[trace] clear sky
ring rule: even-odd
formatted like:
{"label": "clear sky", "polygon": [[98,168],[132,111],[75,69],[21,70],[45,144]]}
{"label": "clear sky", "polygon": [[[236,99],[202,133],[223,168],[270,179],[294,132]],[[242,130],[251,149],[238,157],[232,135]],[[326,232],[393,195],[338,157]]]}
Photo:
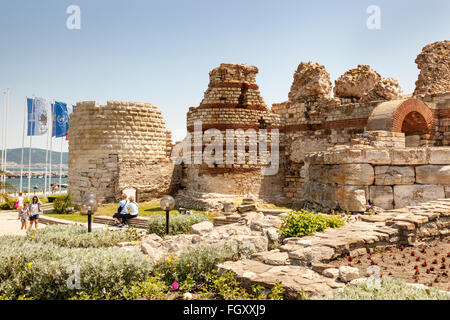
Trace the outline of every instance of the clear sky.
{"label": "clear sky", "polygon": [[[243,63],[258,66],[260,71],[257,78],[261,93],[268,105],[286,100],[296,67],[302,60],[323,63],[331,75],[332,82],[346,71],[360,64],[368,64],[383,76],[397,78],[405,93],[412,93],[418,72],[414,59],[425,45],[436,41],[450,39],[450,0],[412,0],[385,1],[379,0],[306,1],[296,0],[193,0],[189,1],[175,0],[152,1],[148,0],[0,0],[0,89],[12,88],[7,148],[21,147],[23,115],[25,96],[35,95],[70,103],[93,100],[103,104],[108,100],[149,102],[157,105],[161,110],[176,139],[185,133],[187,108],[199,105],[208,84],[208,72],[221,63]],[[66,10],[69,5],[78,5],[81,10],[81,30],[69,30],[66,26],[67,15]],[[378,5],[381,11],[381,30],[370,30],[366,24],[369,15],[365,10],[371,5]],[[45,137],[34,138],[33,147],[45,147]],[[59,143],[53,148],[59,151]]]}

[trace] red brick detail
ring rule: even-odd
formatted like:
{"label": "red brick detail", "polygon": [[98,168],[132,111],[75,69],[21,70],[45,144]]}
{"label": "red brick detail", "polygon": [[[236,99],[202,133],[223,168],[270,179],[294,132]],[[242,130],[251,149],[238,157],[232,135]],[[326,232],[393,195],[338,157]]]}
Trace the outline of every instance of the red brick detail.
{"label": "red brick detail", "polygon": [[446,109],[438,109],[436,113],[439,118],[450,118],[450,108]]}
{"label": "red brick detail", "polygon": [[[202,124],[202,128],[203,132],[209,129],[217,129],[221,131],[225,131],[227,129],[234,129],[232,130],[242,129],[244,130],[253,129],[258,132],[261,128],[260,129],[259,125],[254,124]],[[263,128],[266,129],[268,133],[269,132],[274,129],[280,129],[277,127],[266,127],[268,128]],[[188,126],[187,129],[188,132],[193,132],[194,130],[194,126]]]}
{"label": "red brick detail", "polygon": [[260,168],[254,168],[256,167],[250,168],[242,168],[238,167],[228,168],[219,168],[201,167],[199,170],[199,174],[212,174],[239,173],[253,173],[262,169]]}
{"label": "red brick detail", "polygon": [[[407,100],[398,106],[393,115],[392,132],[402,132],[402,129],[413,130],[409,132],[418,131],[431,132],[433,128],[434,118],[433,113],[429,107],[426,104],[419,100],[413,98]],[[403,128],[405,118],[407,122]],[[411,113],[415,113],[411,115]]]}
{"label": "red brick detail", "polygon": [[329,121],[318,124],[306,124],[306,123],[294,125],[287,125],[281,128],[279,132],[288,133],[302,131],[314,131],[328,129],[356,128],[365,127],[367,124],[368,118],[359,118],[355,119],[348,119]]}
{"label": "red brick detail", "polygon": [[[285,148],[284,146],[279,146],[278,149],[279,152],[284,152]],[[202,152],[204,152],[207,146],[208,145],[202,145]],[[224,152],[224,156],[225,158],[226,147],[224,141],[224,146],[223,148]],[[191,152],[195,152],[195,146],[191,146]],[[267,151],[272,152],[270,144],[267,148]],[[235,145],[233,150],[235,151],[237,150],[237,146]],[[246,151],[248,151],[248,146],[245,147]]]}
{"label": "red brick detail", "polygon": [[220,82],[218,83],[212,84],[212,87],[215,88],[237,88],[242,89],[245,85],[245,88],[254,90],[258,90],[259,89],[258,85],[254,84],[249,84],[237,82]]}
{"label": "red brick detail", "polygon": [[240,106],[239,104],[233,103],[219,103],[215,104],[207,104],[201,105],[197,108],[201,109],[205,109],[224,108],[242,109],[251,110],[255,110],[266,111],[268,110],[266,106],[264,105],[248,105]]}

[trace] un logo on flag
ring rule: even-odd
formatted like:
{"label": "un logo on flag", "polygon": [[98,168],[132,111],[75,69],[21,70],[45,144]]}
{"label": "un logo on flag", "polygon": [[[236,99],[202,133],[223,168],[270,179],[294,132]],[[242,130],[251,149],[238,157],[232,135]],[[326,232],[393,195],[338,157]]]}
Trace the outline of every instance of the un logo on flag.
{"label": "un logo on flag", "polygon": [[57,123],[60,125],[64,125],[67,121],[67,116],[64,112],[63,114],[57,116],[56,119]]}

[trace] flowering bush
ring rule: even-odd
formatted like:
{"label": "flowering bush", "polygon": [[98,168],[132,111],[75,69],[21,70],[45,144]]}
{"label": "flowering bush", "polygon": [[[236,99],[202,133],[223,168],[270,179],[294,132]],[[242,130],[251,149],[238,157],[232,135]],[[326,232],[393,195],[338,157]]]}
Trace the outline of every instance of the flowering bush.
{"label": "flowering bush", "polygon": [[[170,235],[182,234],[189,233],[191,226],[198,223],[208,220],[207,216],[203,214],[196,213],[191,215],[178,214],[174,214],[170,216],[169,225],[169,229]],[[156,215],[149,218],[149,223],[148,230],[149,234],[154,233],[162,237],[166,235],[166,217],[163,215]]]}
{"label": "flowering bush", "polygon": [[28,231],[27,236],[29,240],[34,242],[51,243],[62,247],[81,248],[86,248],[91,247],[96,248],[113,246],[120,242],[125,242],[139,240],[141,236],[139,233],[135,232],[133,228],[122,230],[99,230],[88,233],[87,228],[80,225],[73,225],[71,226],[57,226]]}
{"label": "flowering bush", "polygon": [[194,281],[199,282],[203,281],[207,278],[209,274],[214,268],[216,264],[228,259],[229,259],[235,255],[235,250],[230,246],[199,246],[199,247],[191,249],[183,253],[178,257],[171,255],[154,265],[153,272],[161,277],[167,284],[171,284],[175,282],[183,282],[190,278]]}
{"label": "flowering bush", "polygon": [[[58,246],[53,243],[44,243],[29,241],[19,237],[15,239],[0,237],[0,295],[13,299],[20,297],[31,297],[37,299],[66,299],[81,293],[100,298],[120,298],[123,287],[135,281],[144,281],[149,275],[152,267],[145,256],[138,252],[131,252],[116,248],[78,248],[72,249]],[[74,279],[72,287],[67,284]],[[79,280],[76,280],[78,272]]]}
{"label": "flowering bush", "polygon": [[284,237],[296,237],[305,236],[313,233],[322,231],[328,228],[336,228],[345,225],[345,217],[333,214],[329,215],[325,214],[311,212],[301,209],[300,211],[288,213],[288,215],[283,218],[282,226],[279,230],[280,234]]}

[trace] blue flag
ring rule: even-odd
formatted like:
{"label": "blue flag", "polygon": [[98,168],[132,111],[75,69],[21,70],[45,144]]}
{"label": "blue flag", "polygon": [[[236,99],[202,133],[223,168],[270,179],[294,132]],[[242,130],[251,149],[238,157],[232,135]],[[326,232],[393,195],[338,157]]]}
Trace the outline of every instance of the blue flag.
{"label": "blue flag", "polygon": [[66,103],[59,102],[55,102],[52,106],[52,114],[53,124],[52,137],[57,137],[55,138],[63,137],[67,136],[67,132],[69,124],[69,116]]}
{"label": "blue flag", "polygon": [[47,110],[48,102],[43,98],[36,98],[32,99],[27,97],[27,109],[28,117],[27,136],[43,135],[47,132],[48,128],[48,114]]}

